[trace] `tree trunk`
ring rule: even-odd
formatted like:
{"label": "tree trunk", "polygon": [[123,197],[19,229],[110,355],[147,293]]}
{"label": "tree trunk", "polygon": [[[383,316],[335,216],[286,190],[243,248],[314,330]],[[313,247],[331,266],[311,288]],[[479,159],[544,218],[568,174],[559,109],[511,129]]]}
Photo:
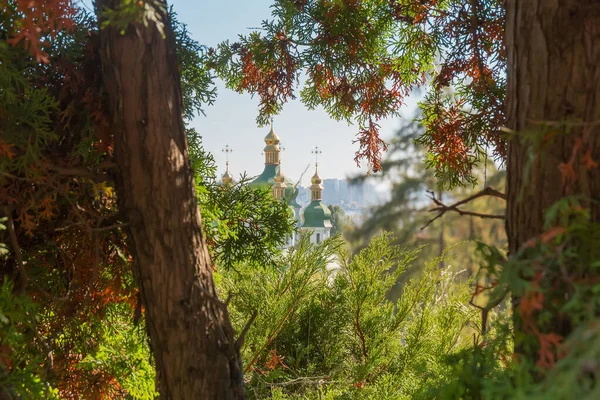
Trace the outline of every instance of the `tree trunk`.
{"label": "tree trunk", "polygon": [[[115,142],[115,157],[119,168],[118,189],[121,211],[129,224],[130,249],[134,257],[134,269],[146,311],[145,316],[156,365],[158,389],[163,399],[177,400],[202,399],[244,399],[243,379],[239,350],[235,344],[226,306],[218,299],[211,273],[212,266],[203,234],[193,181],[193,174],[188,161],[188,150],[182,115],[182,97],[173,34],[168,16],[161,12],[166,40],[154,24],[131,23],[124,35],[119,34],[119,29],[111,25],[101,31],[101,52],[105,87],[108,91]],[[103,8],[118,9],[121,0],[97,0],[99,20]],[[167,10],[166,2],[159,1]]]}
{"label": "tree trunk", "polygon": [[[506,225],[510,254],[515,255],[528,240],[536,237],[543,233],[546,209],[562,198],[576,194],[598,200],[600,196],[600,176],[598,168],[582,163],[588,150],[592,160],[600,161],[600,2],[588,0],[507,0],[506,42],[508,59],[507,125],[515,134],[510,141],[507,166],[507,212]],[[565,335],[572,330],[568,321],[554,320],[556,332]],[[600,204],[588,204],[594,222],[600,222]],[[573,171],[569,174],[569,168],[560,169],[561,165],[572,165]],[[516,311],[520,303],[515,299]]]}

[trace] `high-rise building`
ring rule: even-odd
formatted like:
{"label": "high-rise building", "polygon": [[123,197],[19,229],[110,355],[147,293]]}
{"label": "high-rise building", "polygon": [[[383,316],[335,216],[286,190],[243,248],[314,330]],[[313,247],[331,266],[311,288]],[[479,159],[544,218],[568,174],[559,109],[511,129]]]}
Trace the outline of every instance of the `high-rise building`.
{"label": "high-rise building", "polygon": [[339,184],[340,180],[336,179],[325,179],[323,182],[324,189],[323,200],[328,204],[340,204],[341,199],[340,197]]}

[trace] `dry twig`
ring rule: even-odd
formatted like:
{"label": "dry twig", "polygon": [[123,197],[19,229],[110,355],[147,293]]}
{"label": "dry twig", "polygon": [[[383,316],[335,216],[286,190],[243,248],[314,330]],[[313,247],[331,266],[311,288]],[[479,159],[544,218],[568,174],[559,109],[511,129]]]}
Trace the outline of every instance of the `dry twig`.
{"label": "dry twig", "polygon": [[436,198],[433,192],[429,191],[430,196],[429,197],[437,206],[429,210],[431,212],[439,212],[436,216],[427,222],[428,223],[421,228],[421,231],[443,215],[448,211],[452,211],[456,212],[460,215],[467,215],[481,218],[500,219],[504,219],[505,215],[486,214],[462,210],[458,207],[483,196],[491,196],[500,198],[506,201],[506,195],[488,186],[481,191],[470,196],[451,205],[446,205]]}

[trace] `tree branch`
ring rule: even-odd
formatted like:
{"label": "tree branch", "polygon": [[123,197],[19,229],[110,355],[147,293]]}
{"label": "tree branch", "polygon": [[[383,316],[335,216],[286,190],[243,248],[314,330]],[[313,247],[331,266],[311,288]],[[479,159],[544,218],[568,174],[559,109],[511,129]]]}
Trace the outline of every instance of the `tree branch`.
{"label": "tree branch", "polygon": [[497,285],[491,285],[493,286],[482,288],[477,288],[474,293],[473,293],[469,302],[470,305],[480,310],[481,310],[481,334],[484,335],[487,333],[487,322],[489,311],[496,307],[503,301],[505,297],[508,292],[508,289],[504,289],[501,296],[497,296],[494,300],[490,301],[484,306],[477,305],[475,302],[475,297],[480,294],[484,291],[494,289]]}
{"label": "tree branch", "polygon": [[429,197],[437,206],[429,210],[431,212],[439,212],[436,216],[427,222],[421,229],[421,231],[443,215],[448,211],[452,211],[456,212],[460,215],[468,215],[486,219],[505,219],[504,215],[485,214],[469,211],[465,211],[458,208],[458,207],[474,200],[480,197],[487,196],[497,197],[506,201],[506,195],[488,186],[481,191],[470,196],[451,205],[446,205],[436,198],[434,193],[430,191],[430,196]]}
{"label": "tree branch", "polygon": [[59,302],[66,301],[70,294],[69,288],[63,297],[58,297],[50,293],[44,289],[36,282],[30,279],[25,268],[25,263],[23,258],[15,229],[11,210],[5,207],[3,210],[7,218],[7,228],[11,244],[17,263],[17,270],[19,274],[20,281],[19,286],[18,293],[23,294],[30,283],[42,296],[43,296],[53,301]]}
{"label": "tree branch", "polygon": [[291,385],[304,383],[311,384],[319,384],[325,382],[331,383],[331,377],[327,375],[322,376],[308,377],[300,377],[286,381],[282,382],[272,382],[274,383],[267,382],[266,385],[270,387],[283,387]]}
{"label": "tree branch", "polygon": [[29,280],[25,270],[25,266],[18,240],[14,226],[14,221],[12,215],[12,210],[6,207],[3,210],[6,215],[7,221],[7,228],[9,235],[10,240],[17,263],[17,270],[21,279],[19,292],[24,293],[28,284]]}
{"label": "tree branch", "polygon": [[106,163],[98,167],[103,172],[95,172],[89,169],[85,168],[63,167],[56,165],[47,165],[48,169],[61,175],[70,176],[74,176],[90,178],[101,182],[104,181],[110,181],[112,180],[111,176],[104,170],[109,170],[115,168],[115,164],[111,163]]}
{"label": "tree branch", "polygon": [[244,340],[246,334],[257,316],[258,312],[255,310],[252,314],[249,320],[244,327],[241,332],[239,336],[235,342],[235,349],[239,351],[243,345]]}

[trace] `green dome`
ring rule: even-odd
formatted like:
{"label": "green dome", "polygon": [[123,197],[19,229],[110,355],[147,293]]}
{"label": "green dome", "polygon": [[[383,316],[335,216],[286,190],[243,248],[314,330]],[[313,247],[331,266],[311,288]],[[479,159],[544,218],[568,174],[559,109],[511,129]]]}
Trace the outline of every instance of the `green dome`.
{"label": "green dome", "polygon": [[[272,186],[275,182],[275,177],[279,172],[280,166],[272,164],[265,164],[263,172],[254,180],[249,184],[252,186]],[[301,206],[297,203],[296,198],[298,193],[294,187],[295,183],[290,179],[286,177],[285,180],[286,185],[285,194],[285,198],[288,199],[288,204],[294,207],[298,208]]]}
{"label": "green dome", "polygon": [[331,213],[329,209],[322,201],[318,200],[313,200],[305,209],[303,215],[303,222],[302,226],[310,228],[318,228],[322,227],[327,228],[332,228],[331,219]]}
{"label": "green dome", "polygon": [[254,180],[249,185],[254,186],[271,185],[275,183],[274,178],[276,176],[279,169],[279,165],[269,164],[265,164],[263,172]]}

